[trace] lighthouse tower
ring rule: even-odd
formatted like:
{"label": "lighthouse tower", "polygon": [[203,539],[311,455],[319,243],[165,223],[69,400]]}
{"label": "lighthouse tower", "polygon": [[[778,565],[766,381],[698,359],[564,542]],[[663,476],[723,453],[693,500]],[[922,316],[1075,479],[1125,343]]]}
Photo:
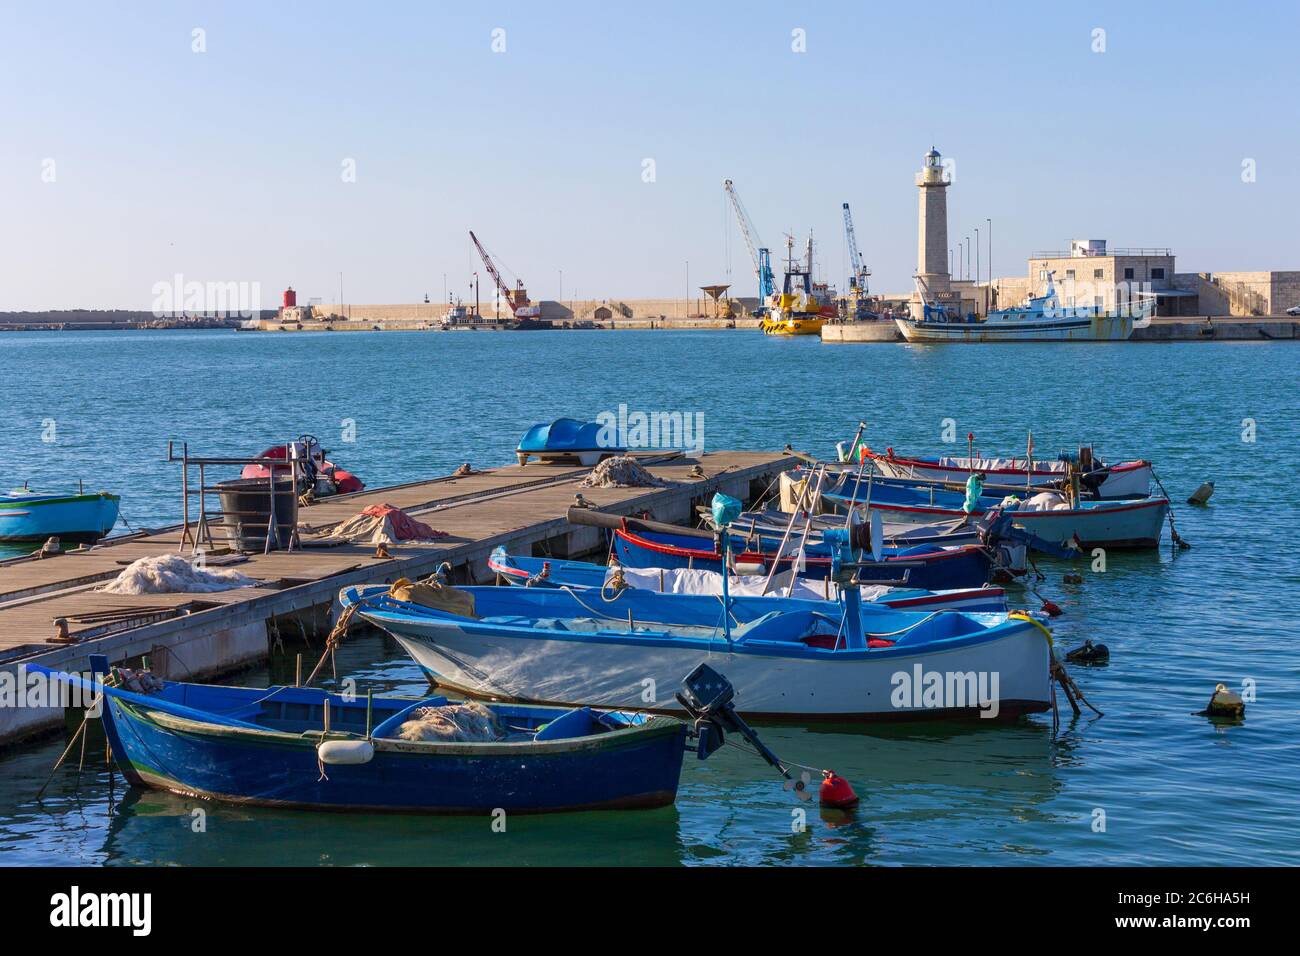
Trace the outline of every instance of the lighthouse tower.
{"label": "lighthouse tower", "polygon": [[946,179],[940,153],[933,146],[926,155],[922,169],[916,174],[915,181],[919,191],[918,258],[916,271],[932,299],[947,299],[950,291],[949,253],[947,229],[946,192],[950,184]]}

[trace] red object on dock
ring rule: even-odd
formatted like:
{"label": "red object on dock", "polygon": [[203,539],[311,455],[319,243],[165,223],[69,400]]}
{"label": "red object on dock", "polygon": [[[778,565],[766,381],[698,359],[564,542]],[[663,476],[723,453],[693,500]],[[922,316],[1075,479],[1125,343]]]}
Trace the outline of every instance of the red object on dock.
{"label": "red object on dock", "polygon": [[820,802],[822,806],[838,809],[853,809],[858,805],[860,799],[847,781],[830,770],[826,770],[820,788]]}
{"label": "red object on dock", "polygon": [[284,308],[289,308],[296,307],[296,291],[290,286],[284,291],[283,295],[282,304]]}

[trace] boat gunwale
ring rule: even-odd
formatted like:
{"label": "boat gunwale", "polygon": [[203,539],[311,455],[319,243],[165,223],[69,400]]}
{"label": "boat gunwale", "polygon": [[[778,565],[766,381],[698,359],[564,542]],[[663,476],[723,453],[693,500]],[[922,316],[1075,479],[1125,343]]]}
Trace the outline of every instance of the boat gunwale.
{"label": "boat gunwale", "polygon": [[[723,647],[728,653],[796,660],[854,663],[916,656],[920,654],[963,649],[1018,637],[1022,631],[1039,628],[1037,622],[1012,618],[965,633],[916,643],[874,648],[840,649],[811,646],[799,641],[727,640],[718,627],[718,637],[709,639],[674,635],[667,631],[632,633],[613,631],[558,631],[514,624],[487,622],[420,607],[417,613],[384,610],[372,607],[361,607],[357,611],[364,619],[397,637],[385,624],[433,627],[451,625],[476,636],[493,636],[515,640],[553,640],[580,643],[643,646],[714,652]],[[929,617],[945,614],[1003,614],[999,612],[934,610]],[[408,638],[436,644],[432,637],[420,634]],[[921,616],[924,612],[885,610],[892,613]],[[879,636],[864,630],[865,638]]]}
{"label": "boat gunwale", "polygon": [[[866,449],[865,454],[874,461],[881,461],[894,464],[938,470],[972,472],[978,471],[987,474],[1001,474],[1022,475],[1026,474],[1026,469],[976,467],[942,464],[940,459],[929,459],[883,454]],[[1132,471],[1151,466],[1151,461],[1138,459],[1105,466],[1105,470],[1112,473]],[[1064,478],[1064,471],[1044,470],[1036,467],[1028,473],[1034,476]]]}
{"label": "boat gunwale", "polygon": [[[296,733],[248,725],[229,725],[210,723],[172,714],[156,706],[150,707],[111,694],[130,719],[154,725],[168,732],[201,738],[235,738],[253,744],[314,750],[322,742],[336,740],[369,740],[376,752],[428,757],[453,756],[505,757],[526,754],[542,757],[596,750],[616,749],[643,741],[676,734],[684,724],[680,719],[654,715],[643,723],[628,727],[579,737],[539,741],[533,740],[468,742],[407,741],[394,738],[377,738],[344,731],[304,731]],[[567,713],[574,708],[556,707]],[[602,708],[617,713],[618,708]]]}
{"label": "boat gunwale", "polygon": [[[679,557],[701,560],[721,561],[721,556],[716,550],[710,551],[654,542],[641,537],[638,533],[623,528],[614,530],[615,535],[637,546],[653,552]],[[939,546],[940,550],[912,555],[895,555],[884,557],[880,563],[897,562],[924,562],[928,564],[965,557],[976,551],[983,553],[985,549],[981,545],[969,543],[960,545]],[[745,550],[732,556],[737,563],[744,563],[746,558],[789,564],[796,560],[796,556],[775,557],[774,552]],[[830,565],[834,562],[828,555],[806,554],[804,559],[808,565]],[[764,531],[758,531],[761,541]]]}

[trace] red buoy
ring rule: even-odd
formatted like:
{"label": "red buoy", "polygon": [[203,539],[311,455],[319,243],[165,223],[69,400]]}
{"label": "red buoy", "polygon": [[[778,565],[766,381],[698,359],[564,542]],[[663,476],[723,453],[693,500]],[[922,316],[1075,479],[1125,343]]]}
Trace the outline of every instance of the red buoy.
{"label": "red buoy", "polygon": [[847,810],[855,808],[859,803],[859,798],[846,780],[830,770],[823,771],[824,778],[820,786],[820,804],[825,807]]}
{"label": "red buoy", "polygon": [[1063,612],[1059,605],[1047,599],[1043,599],[1042,610],[1052,617],[1060,616]]}

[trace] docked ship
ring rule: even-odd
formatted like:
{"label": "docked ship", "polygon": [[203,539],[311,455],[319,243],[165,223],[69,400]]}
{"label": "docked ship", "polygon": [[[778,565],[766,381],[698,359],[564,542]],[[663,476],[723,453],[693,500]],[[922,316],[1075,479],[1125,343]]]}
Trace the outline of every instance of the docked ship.
{"label": "docked ship", "polygon": [[819,335],[825,321],[837,315],[833,294],[825,284],[814,283],[812,277],[812,240],[809,236],[805,260],[795,261],[792,254],[793,238],[787,236],[787,263],[781,292],[773,294],[767,314],[759,325],[763,334],[784,336]]}
{"label": "docked ship", "polygon": [[1046,292],[1042,296],[1030,297],[1027,303],[1016,307],[990,311],[984,318],[977,315],[956,316],[942,306],[932,305],[926,295],[922,295],[922,316],[896,317],[897,328],[909,342],[1124,341],[1131,336],[1135,322],[1150,316],[1154,307],[1154,296],[1136,296],[1131,305],[1109,314],[1096,306],[1061,306],[1053,280],[1054,273],[1048,272]]}

